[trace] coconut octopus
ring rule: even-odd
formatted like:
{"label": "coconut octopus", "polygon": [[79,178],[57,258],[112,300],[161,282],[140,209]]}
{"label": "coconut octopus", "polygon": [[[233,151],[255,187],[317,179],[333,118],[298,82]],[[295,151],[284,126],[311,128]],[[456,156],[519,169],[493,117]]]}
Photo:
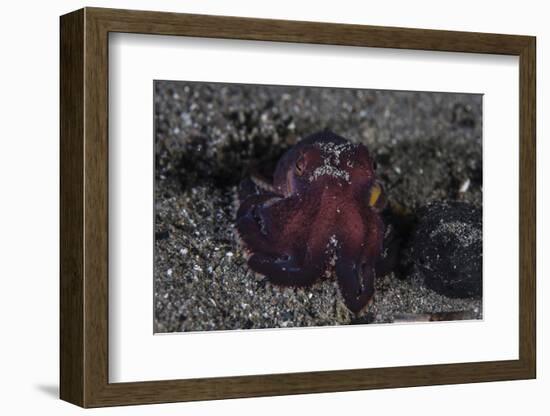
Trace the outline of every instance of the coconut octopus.
{"label": "coconut octopus", "polygon": [[237,214],[236,229],[248,255],[248,266],[254,271],[265,276],[274,285],[301,287],[310,286],[323,276],[335,273],[339,289],[347,308],[354,313],[360,313],[373,300],[376,264],[383,250],[384,226],[380,213],[385,204],[384,192],[375,175],[375,162],[364,145],[355,144],[329,131],[325,130],[307,137],[286,152],[278,162],[273,177],[272,185],[253,176],[242,181],[239,187],[240,205]]}

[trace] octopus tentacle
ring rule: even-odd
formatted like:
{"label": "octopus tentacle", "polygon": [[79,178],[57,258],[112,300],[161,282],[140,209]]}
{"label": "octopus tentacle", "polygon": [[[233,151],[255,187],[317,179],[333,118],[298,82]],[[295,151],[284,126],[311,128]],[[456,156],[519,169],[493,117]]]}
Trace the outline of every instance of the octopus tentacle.
{"label": "octopus tentacle", "polygon": [[374,286],[376,275],[376,262],[382,252],[383,234],[383,225],[378,215],[368,208],[364,208],[361,212],[356,213],[356,221],[360,221],[359,225],[348,218],[346,223],[349,228],[343,227],[346,236],[339,250],[335,266],[335,270],[341,293],[348,308],[355,313],[359,312],[372,300],[374,293]]}
{"label": "octopus tentacle", "polygon": [[263,194],[250,197],[243,202],[237,213],[236,227],[244,242],[256,252],[260,252],[277,255],[294,250],[298,252],[303,250],[308,230],[312,227],[313,218],[318,207],[298,196],[283,198],[274,194]]}
{"label": "octopus tentacle", "polygon": [[372,300],[374,293],[374,282],[376,277],[373,264],[369,261],[365,262],[345,260],[339,259],[336,263],[335,269],[339,285],[340,291],[348,308],[351,312],[358,313]]}
{"label": "octopus tentacle", "polygon": [[249,265],[253,270],[266,276],[270,282],[277,285],[302,287],[311,285],[321,276],[322,272],[321,262],[316,262],[300,261],[297,257],[287,254],[283,254],[278,256],[260,253],[255,253],[249,260]]}
{"label": "octopus tentacle", "polygon": [[237,196],[240,203],[242,203],[251,197],[259,195],[278,196],[273,190],[266,187],[268,185],[260,185],[261,182],[257,179],[250,177],[252,178],[246,178],[241,181],[237,190]]}

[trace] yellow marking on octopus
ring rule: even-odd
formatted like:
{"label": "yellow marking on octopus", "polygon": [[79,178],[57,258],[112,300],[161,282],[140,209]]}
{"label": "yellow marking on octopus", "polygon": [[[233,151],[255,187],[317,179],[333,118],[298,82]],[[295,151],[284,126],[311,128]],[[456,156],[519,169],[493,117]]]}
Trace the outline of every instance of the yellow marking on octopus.
{"label": "yellow marking on octopus", "polygon": [[371,189],[369,200],[369,206],[374,206],[378,200],[381,195],[382,191],[381,187],[379,184],[375,184]]}

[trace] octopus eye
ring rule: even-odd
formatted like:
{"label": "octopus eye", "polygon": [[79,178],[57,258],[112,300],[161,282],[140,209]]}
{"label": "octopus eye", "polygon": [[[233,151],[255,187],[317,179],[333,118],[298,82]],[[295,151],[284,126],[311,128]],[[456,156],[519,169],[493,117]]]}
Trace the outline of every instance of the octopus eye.
{"label": "octopus eye", "polygon": [[295,167],[295,171],[298,176],[302,176],[304,174],[305,170],[305,160],[303,156],[299,156],[301,157],[297,160]]}

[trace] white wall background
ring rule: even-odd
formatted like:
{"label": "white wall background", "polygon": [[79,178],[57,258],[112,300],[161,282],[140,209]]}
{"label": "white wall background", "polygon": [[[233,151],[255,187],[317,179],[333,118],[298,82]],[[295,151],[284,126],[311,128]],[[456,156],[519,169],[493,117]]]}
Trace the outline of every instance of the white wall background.
{"label": "white wall background", "polygon": [[25,414],[35,412],[60,415],[79,414],[83,410],[58,400],[58,152],[58,122],[59,54],[58,16],[83,6],[96,6],[306,20],[536,35],[538,39],[538,215],[538,310],[539,356],[537,380],[345,393],[296,396],[148,406],[87,411],[88,414],[168,414],[189,415],[314,413],[320,415],[349,413],[431,415],[498,414],[502,415],[523,414],[538,415],[547,414],[549,407],[550,363],[545,354],[549,331],[543,332],[547,309],[543,303],[550,300],[549,286],[543,281],[548,264],[543,257],[545,244],[550,236],[550,228],[541,215],[550,202],[548,192],[543,193],[543,185],[549,174],[542,164],[550,162],[550,146],[545,142],[543,129],[545,104],[550,98],[546,74],[550,69],[544,65],[550,55],[550,28],[544,2],[533,0],[517,2],[464,0],[452,2],[424,1],[380,1],[368,3],[349,0],[314,2],[287,0],[264,2],[237,0],[223,3],[215,0],[171,1],[166,0],[82,1],[57,0],[46,2],[5,2],[0,17],[1,42],[0,87],[0,184],[3,198],[0,207],[0,319],[2,331],[0,347],[0,408],[3,414]]}

